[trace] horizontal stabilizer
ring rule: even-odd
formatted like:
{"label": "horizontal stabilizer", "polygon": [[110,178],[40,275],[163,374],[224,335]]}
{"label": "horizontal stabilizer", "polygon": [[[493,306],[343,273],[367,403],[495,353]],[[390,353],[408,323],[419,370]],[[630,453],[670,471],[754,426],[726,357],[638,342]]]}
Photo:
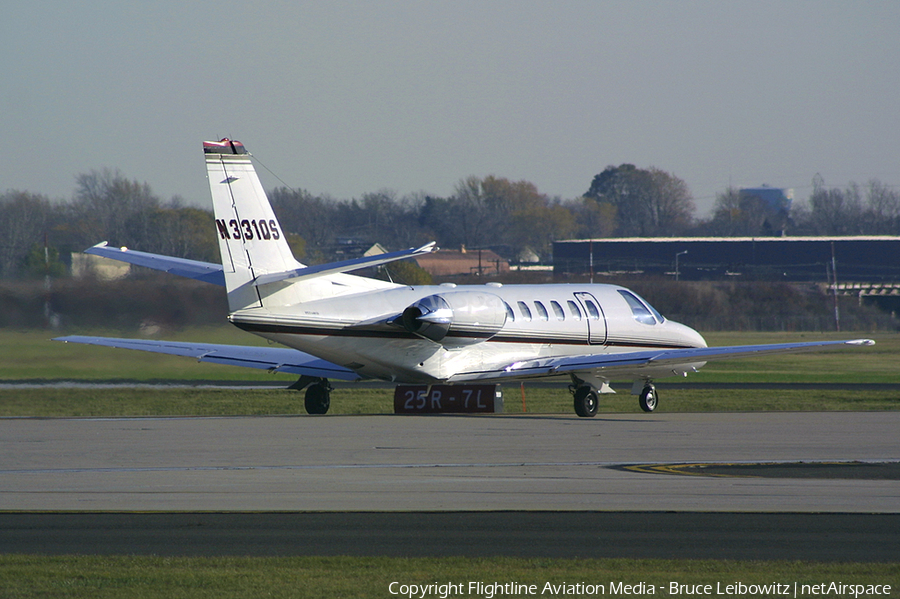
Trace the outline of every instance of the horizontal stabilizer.
{"label": "horizontal stabilizer", "polygon": [[375,266],[432,252],[437,250],[435,241],[418,248],[414,248],[372,256],[315,266],[304,267],[285,272],[260,275],[255,280],[256,285],[261,285],[289,280],[294,281],[333,274],[349,272],[363,268]]}
{"label": "horizontal stabilizer", "polygon": [[[137,251],[126,248],[116,248],[108,246],[107,242],[102,242],[83,251],[85,253],[99,256],[222,286],[226,284],[222,265]],[[352,271],[367,267],[375,266],[432,252],[437,250],[435,241],[424,246],[367,257],[295,269],[285,272],[260,275],[254,281],[257,286],[281,281],[293,281]]]}
{"label": "horizontal stabilizer", "polygon": [[165,256],[122,248],[109,247],[107,242],[102,242],[84,251],[84,253],[96,255],[111,259],[128,263],[222,286],[226,285],[222,265],[186,259]]}
{"label": "horizontal stabilizer", "polygon": [[263,347],[130,339],[80,336],[68,336],[53,339],[59,341],[128,349],[195,358],[199,361],[227,365],[248,367],[272,371],[350,381],[361,380],[360,376],[351,370],[294,349],[274,347]]}

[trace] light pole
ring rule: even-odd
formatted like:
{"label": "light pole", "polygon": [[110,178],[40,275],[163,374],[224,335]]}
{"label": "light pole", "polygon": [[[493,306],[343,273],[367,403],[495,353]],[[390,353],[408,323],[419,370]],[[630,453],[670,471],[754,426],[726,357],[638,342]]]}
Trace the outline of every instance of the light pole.
{"label": "light pole", "polygon": [[675,281],[679,281],[680,272],[679,269],[679,257],[682,255],[688,254],[687,250],[675,253]]}

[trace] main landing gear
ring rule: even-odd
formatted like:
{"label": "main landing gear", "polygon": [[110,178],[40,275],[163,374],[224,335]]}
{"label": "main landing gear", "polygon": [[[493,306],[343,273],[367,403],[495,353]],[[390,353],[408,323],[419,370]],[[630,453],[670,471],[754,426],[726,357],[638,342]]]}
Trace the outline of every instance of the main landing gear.
{"label": "main landing gear", "polygon": [[597,393],[590,385],[580,385],[571,389],[574,397],[574,410],[579,417],[592,417],[596,415],[599,405],[599,401]]}
{"label": "main landing gear", "polygon": [[330,392],[333,389],[327,379],[302,375],[298,381],[288,388],[300,391],[299,390],[306,388],[305,398],[304,402],[307,413],[313,415],[326,414],[330,407]]}
{"label": "main landing gear", "polygon": [[[594,386],[579,379],[574,379],[574,384],[568,387],[573,396],[575,413],[580,417],[592,417],[596,415],[599,407],[598,391]],[[640,408],[645,412],[653,412],[658,405],[658,392],[650,380],[635,382],[632,393],[637,395]],[[608,393],[614,392],[605,381],[601,386],[601,392]]]}

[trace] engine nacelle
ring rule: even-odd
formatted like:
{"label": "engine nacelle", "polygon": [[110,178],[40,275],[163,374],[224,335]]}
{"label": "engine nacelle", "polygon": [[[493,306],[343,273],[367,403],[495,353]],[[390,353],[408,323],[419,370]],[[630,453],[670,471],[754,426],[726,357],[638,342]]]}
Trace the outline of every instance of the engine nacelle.
{"label": "engine nacelle", "polygon": [[507,311],[505,303],[497,296],[490,293],[474,291],[461,291],[444,293],[428,296],[419,300],[404,310],[400,321],[407,331],[447,346],[469,345],[481,342],[491,338],[501,330],[507,320]]}

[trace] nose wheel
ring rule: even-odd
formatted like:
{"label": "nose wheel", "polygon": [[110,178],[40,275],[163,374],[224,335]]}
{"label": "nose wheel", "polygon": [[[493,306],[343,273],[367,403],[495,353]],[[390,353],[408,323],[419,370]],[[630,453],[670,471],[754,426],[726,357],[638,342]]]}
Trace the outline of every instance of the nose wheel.
{"label": "nose wheel", "polygon": [[651,412],[655,410],[658,404],[658,395],[655,387],[651,384],[646,384],[639,395],[639,407],[645,412]]}

